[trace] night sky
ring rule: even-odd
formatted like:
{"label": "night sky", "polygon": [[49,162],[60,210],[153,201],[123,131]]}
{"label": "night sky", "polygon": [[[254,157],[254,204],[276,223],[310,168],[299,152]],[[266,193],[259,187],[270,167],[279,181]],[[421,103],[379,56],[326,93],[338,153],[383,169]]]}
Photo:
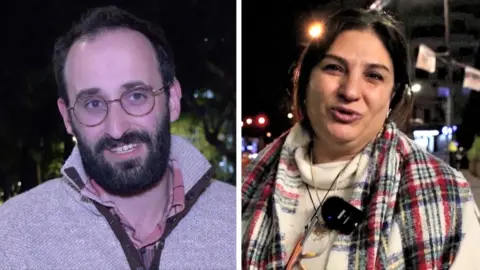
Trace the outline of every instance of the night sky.
{"label": "night sky", "polygon": [[[296,42],[297,36],[301,35],[301,28],[296,26],[300,24],[300,15],[306,12],[311,1],[292,1],[274,4],[268,4],[263,1],[259,2],[250,0],[242,2],[242,103],[242,118],[249,116],[254,116],[260,113],[266,114],[272,127],[277,129],[273,135],[288,126],[287,114],[289,105],[288,92],[290,77],[289,67],[294,63],[300,52],[300,48]],[[271,119],[275,119],[274,124]]]}
{"label": "night sky", "polygon": [[[78,20],[81,14],[88,9],[101,6],[114,5],[125,9],[142,18],[158,23],[166,32],[167,37],[178,57],[187,50],[192,49],[192,41],[221,35],[229,41],[235,41],[235,11],[236,5],[234,0],[227,1],[215,0],[185,0],[167,1],[129,0],[105,1],[100,0],[92,1],[62,1],[48,0],[40,1],[31,0],[27,1],[8,1],[3,7],[3,11],[7,15],[1,16],[4,27],[2,45],[9,48],[9,55],[15,57],[26,54],[43,63],[49,62],[54,40],[57,36],[63,34],[69,29],[73,22]],[[222,56],[227,58],[235,59],[235,55],[230,53]]]}

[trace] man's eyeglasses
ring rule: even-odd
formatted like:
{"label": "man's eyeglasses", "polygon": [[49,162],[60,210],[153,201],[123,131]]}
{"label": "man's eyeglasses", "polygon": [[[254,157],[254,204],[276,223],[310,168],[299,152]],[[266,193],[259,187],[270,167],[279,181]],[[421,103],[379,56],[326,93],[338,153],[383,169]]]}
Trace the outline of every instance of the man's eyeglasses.
{"label": "man's eyeglasses", "polygon": [[149,114],[153,109],[155,105],[155,96],[162,94],[169,85],[169,83],[159,89],[155,90],[147,86],[138,86],[123,92],[120,98],[112,100],[106,100],[101,96],[96,95],[83,97],[75,101],[74,105],[67,110],[72,110],[77,120],[82,124],[88,127],[93,127],[101,124],[107,117],[109,110],[109,104],[115,102],[119,102],[124,111],[131,116],[140,117]]}

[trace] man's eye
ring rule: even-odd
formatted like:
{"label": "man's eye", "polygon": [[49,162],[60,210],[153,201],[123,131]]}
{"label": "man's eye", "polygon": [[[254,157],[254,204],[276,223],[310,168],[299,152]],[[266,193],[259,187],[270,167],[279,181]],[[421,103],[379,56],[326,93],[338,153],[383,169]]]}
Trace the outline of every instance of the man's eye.
{"label": "man's eye", "polygon": [[87,109],[95,109],[102,108],[104,107],[104,103],[103,100],[99,99],[85,99],[82,103],[84,108]]}

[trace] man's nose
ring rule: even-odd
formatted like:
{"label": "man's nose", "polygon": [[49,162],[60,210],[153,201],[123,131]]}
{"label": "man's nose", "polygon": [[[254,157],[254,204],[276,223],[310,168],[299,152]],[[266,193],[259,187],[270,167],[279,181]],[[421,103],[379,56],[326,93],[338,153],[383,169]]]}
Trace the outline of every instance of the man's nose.
{"label": "man's nose", "polygon": [[125,112],[120,103],[114,102],[110,104],[109,103],[110,107],[107,116],[105,120],[105,132],[113,138],[116,139],[120,139],[124,134],[130,127],[129,119],[129,115]]}

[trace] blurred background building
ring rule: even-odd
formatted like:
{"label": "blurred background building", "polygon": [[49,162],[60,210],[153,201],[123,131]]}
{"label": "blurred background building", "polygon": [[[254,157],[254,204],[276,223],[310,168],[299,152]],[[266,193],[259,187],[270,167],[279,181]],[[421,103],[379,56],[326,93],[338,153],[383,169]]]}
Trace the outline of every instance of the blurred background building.
{"label": "blurred background building", "polygon": [[[478,67],[477,58],[480,36],[480,2],[475,2],[465,0],[453,1],[448,1],[447,13],[449,26],[449,34],[445,30],[445,14],[444,1],[433,0],[423,1],[381,1],[384,8],[398,14],[399,20],[403,22],[407,39],[409,40],[412,60],[412,72],[414,81],[415,103],[412,113],[411,124],[414,137],[419,144],[423,145],[430,151],[443,158],[445,157],[449,136],[455,134],[456,141],[464,147],[469,148],[473,141],[476,131],[480,126],[479,124],[469,123],[466,107],[469,100],[474,98],[478,93],[462,86],[464,78],[464,65]],[[437,61],[436,71],[432,74],[414,67],[416,61],[420,44],[424,44],[439,54],[449,51],[451,56],[460,63],[456,65],[450,65],[444,61]],[[445,35],[449,35],[449,49],[446,45]],[[449,75],[449,68],[451,68],[451,75]],[[463,136],[457,135],[463,132]]]}

